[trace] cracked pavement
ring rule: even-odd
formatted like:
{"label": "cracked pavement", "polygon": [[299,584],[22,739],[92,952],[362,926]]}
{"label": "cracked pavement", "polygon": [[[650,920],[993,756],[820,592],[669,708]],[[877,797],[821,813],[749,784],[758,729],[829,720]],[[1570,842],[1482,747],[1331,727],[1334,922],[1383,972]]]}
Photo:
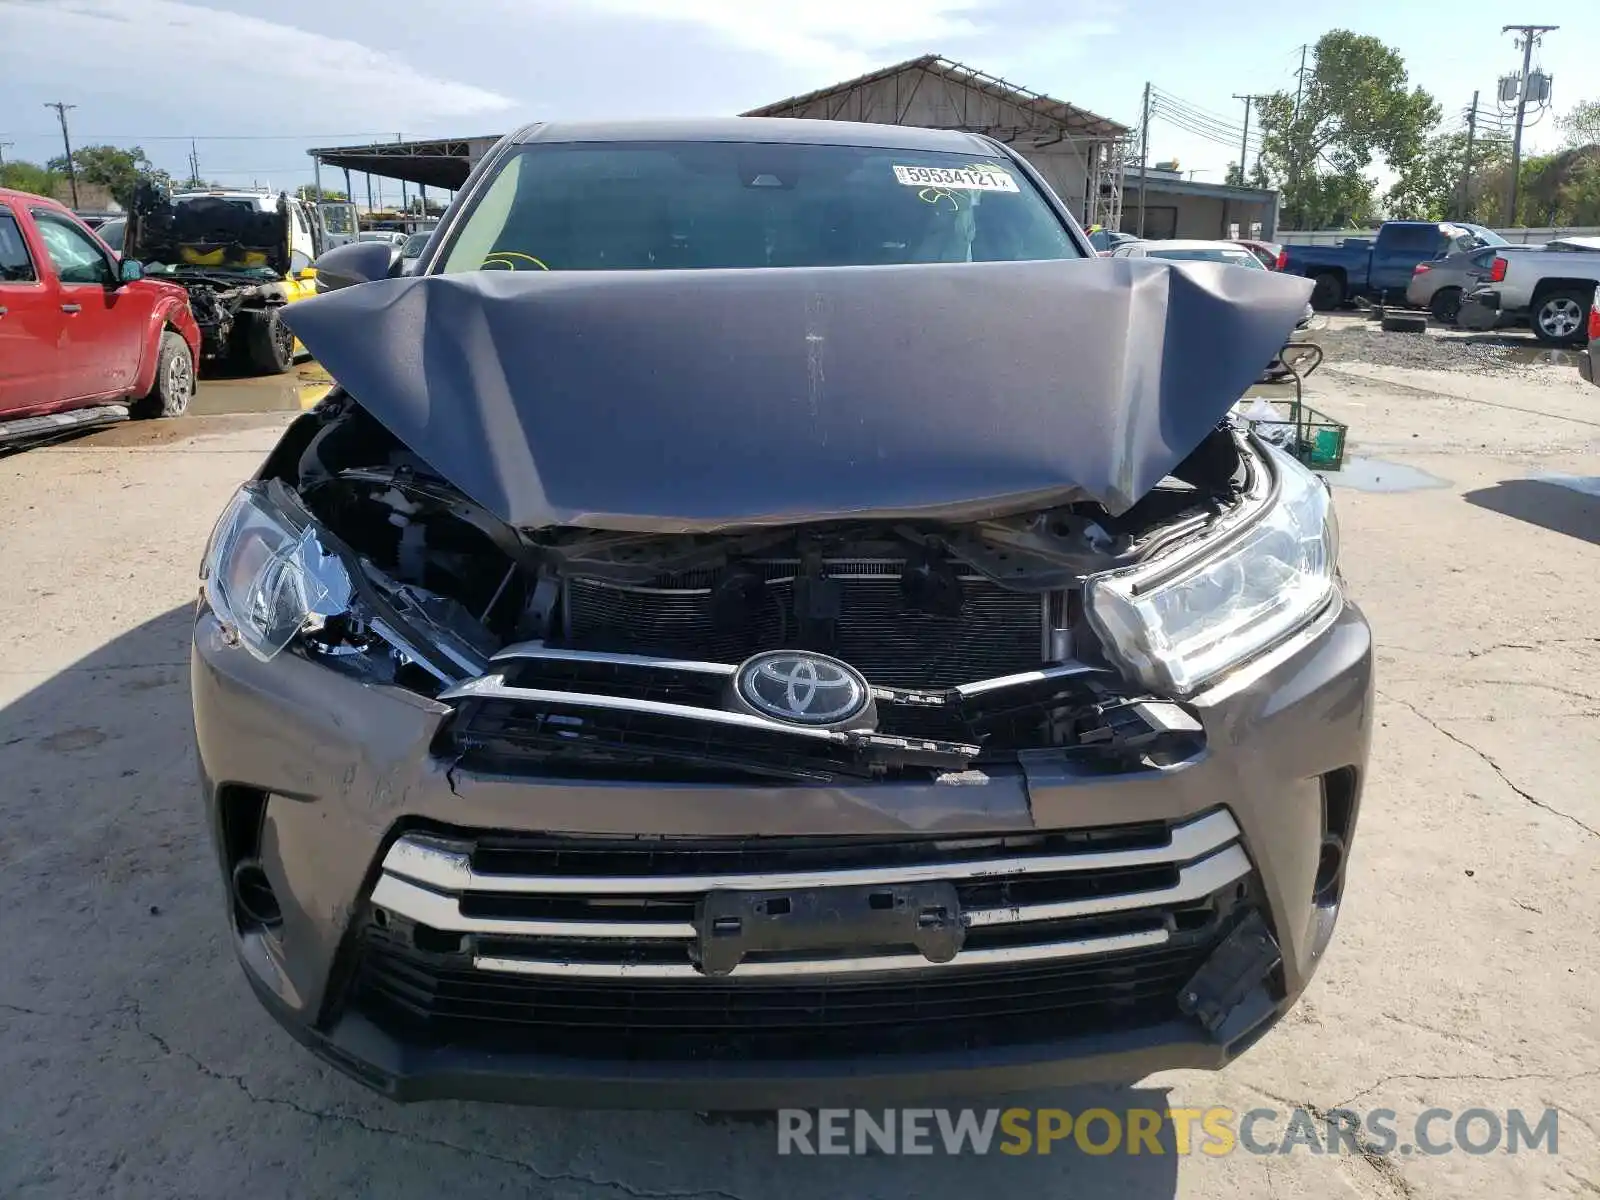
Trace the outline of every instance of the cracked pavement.
{"label": "cracked pavement", "polygon": [[1505,378],[1341,362],[1314,380],[1312,403],[1351,424],[1355,452],[1425,470],[1443,485],[1399,494],[1339,489],[1344,571],[1380,642],[1378,727],[1345,913],[1326,963],[1302,1005],[1226,1073],[1171,1073],[1120,1086],[1026,1095],[1003,1103],[1085,1107],[1394,1109],[1400,1128],[1429,1107],[1559,1110],[1559,1154],[1382,1156],[1365,1139],[1343,1154],[1110,1156],[779,1158],[773,1125],[672,1113],[598,1113],[443,1103],[396,1107],[319,1064],[259,1010],[225,944],[221,894],[196,798],[187,701],[187,615],[204,537],[234,484],[257,465],[286,416],[210,417],[122,429],[0,460],[0,620],[6,652],[0,672],[0,1039],[0,1197],[383,1197],[387,1200],[524,1196],[746,1200],[1004,1194],[1097,1197],[1593,1197],[1600,1193],[1600,818],[1600,627],[1593,580],[1600,578],[1600,501],[1539,480],[1600,471],[1600,393],[1555,364]]}

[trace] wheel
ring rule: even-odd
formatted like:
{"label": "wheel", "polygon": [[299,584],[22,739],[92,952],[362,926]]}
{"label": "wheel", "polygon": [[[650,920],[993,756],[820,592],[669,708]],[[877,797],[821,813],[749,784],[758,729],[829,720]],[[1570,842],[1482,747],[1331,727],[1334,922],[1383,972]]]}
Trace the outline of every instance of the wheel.
{"label": "wheel", "polygon": [[137,418],[180,417],[187,409],[195,391],[195,377],[194,364],[188,345],[178,333],[167,329],[161,335],[154,383],[150,392],[130,405],[131,415]]}
{"label": "wheel", "polygon": [[1311,300],[1313,307],[1319,311],[1329,311],[1339,307],[1343,303],[1345,298],[1343,281],[1336,274],[1324,274],[1316,275]]}
{"label": "wheel", "polygon": [[1429,310],[1433,317],[1442,324],[1453,325],[1457,323],[1460,314],[1462,295],[1461,289],[1456,287],[1439,288],[1430,301]]}
{"label": "wheel", "polygon": [[1575,345],[1585,340],[1588,312],[1593,293],[1575,289],[1557,289],[1546,293],[1534,304],[1531,321],[1533,332],[1540,341],[1554,345]]}
{"label": "wheel", "polygon": [[1423,333],[1427,327],[1427,318],[1419,313],[1394,312],[1386,314],[1382,321],[1381,326],[1384,331],[1392,332]]}
{"label": "wheel", "polygon": [[245,327],[242,332],[246,365],[257,374],[285,374],[294,366],[294,334],[282,320],[278,307],[273,307],[240,315]]}

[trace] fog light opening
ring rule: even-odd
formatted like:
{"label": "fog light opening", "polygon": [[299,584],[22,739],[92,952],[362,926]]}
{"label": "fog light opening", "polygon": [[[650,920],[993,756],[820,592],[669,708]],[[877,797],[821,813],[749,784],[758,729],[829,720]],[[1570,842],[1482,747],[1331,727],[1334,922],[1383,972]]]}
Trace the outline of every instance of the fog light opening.
{"label": "fog light opening", "polygon": [[1337,904],[1341,889],[1341,880],[1345,857],[1343,839],[1329,834],[1322,839],[1314,888],[1314,901],[1320,905],[1328,906]]}
{"label": "fog light opening", "polygon": [[232,890],[235,903],[247,919],[255,925],[270,928],[280,925],[282,921],[281,909],[262,865],[258,859],[245,859],[235,866],[232,877]]}
{"label": "fog light opening", "polygon": [[459,954],[463,951],[464,937],[460,933],[444,931],[417,923],[412,930],[412,942],[417,949],[428,953],[446,955]]}

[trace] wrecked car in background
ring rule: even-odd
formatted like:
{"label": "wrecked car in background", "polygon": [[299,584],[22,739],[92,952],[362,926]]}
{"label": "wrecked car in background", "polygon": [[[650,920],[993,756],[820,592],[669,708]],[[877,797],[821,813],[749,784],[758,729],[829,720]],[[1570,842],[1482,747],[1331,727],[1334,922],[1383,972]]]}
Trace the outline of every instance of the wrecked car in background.
{"label": "wrecked car in background", "polygon": [[284,374],[293,368],[297,339],[279,316],[284,305],[314,294],[310,269],[315,243],[310,206],[283,193],[224,192],[171,194],[157,185],[145,184],[138,189],[123,232],[122,257],[140,262],[150,277],[178,285],[187,292],[192,313],[202,332],[202,357],[254,374]]}
{"label": "wrecked car in background", "polygon": [[991,1090],[1226,1064],[1296,1001],[1333,934],[1366,767],[1372,703],[1371,636],[1337,576],[1338,530],[1323,481],[1223,420],[1299,318],[1309,283],[1216,265],[1100,259],[1030,166],[996,141],[962,133],[845,123],[743,120],[529,128],[503,139],[478,168],[410,277],[391,247],[357,243],[318,261],[323,297],[295,306],[288,319],[340,385],[294,425],[221,517],[206,551],[191,666],[204,794],[238,957],[263,1004],[313,1051],[388,1096],[736,1109]]}

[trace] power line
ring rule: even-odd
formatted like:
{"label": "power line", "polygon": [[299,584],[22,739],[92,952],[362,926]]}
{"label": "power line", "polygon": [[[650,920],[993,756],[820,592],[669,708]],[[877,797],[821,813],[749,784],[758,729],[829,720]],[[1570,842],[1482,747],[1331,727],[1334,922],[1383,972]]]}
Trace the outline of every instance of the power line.
{"label": "power line", "polygon": [[1158,95],[1152,100],[1155,110],[1176,120],[1181,120],[1231,141],[1240,137],[1242,128],[1239,124],[1227,122],[1209,117],[1186,106],[1175,103]]}

